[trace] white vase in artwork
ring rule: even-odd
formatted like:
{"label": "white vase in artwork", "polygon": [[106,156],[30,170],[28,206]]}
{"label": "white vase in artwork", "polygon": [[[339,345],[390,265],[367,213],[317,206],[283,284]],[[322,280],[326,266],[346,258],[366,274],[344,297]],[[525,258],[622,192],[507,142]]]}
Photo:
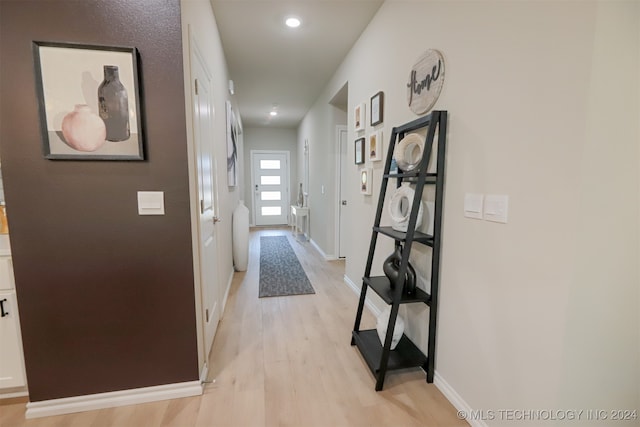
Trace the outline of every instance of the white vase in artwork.
{"label": "white vase in artwork", "polygon": [[84,104],[77,104],[73,111],[67,114],[62,121],[62,133],[67,144],[75,150],[86,152],[92,152],[97,150],[105,143],[106,137],[106,127],[103,121],[97,114],[93,113],[88,105]]}

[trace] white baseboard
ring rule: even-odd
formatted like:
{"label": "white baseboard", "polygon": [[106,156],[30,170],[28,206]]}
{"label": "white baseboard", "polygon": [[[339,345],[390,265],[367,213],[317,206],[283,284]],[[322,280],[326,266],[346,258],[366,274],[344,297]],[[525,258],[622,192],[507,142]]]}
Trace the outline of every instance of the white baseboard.
{"label": "white baseboard", "polygon": [[149,387],[73,397],[27,403],[25,416],[27,419],[93,410],[172,399],[201,395],[203,391],[202,383],[198,380],[193,381]]}
{"label": "white baseboard", "polygon": [[231,286],[235,272],[235,269],[232,269],[229,277],[227,283],[226,289],[221,306],[220,319],[222,319],[226,305]]}
{"label": "white baseboard", "polygon": [[327,255],[319,246],[313,239],[309,239],[310,242],[326,261],[331,261],[339,259],[334,255]]}
{"label": "white baseboard", "polygon": [[[377,306],[373,304],[369,298],[366,298],[365,305],[376,318],[383,312]],[[344,282],[353,290],[355,294],[359,297],[361,292],[361,288],[359,287],[345,274],[344,277]]]}
{"label": "white baseboard", "polygon": [[457,410],[464,413],[466,416],[466,421],[473,427],[489,427],[484,420],[477,419],[477,420],[470,416],[473,412],[473,410],[469,404],[460,396],[446,380],[436,371],[434,374],[434,384]]}
{"label": "white baseboard", "polygon": [[24,390],[22,391],[8,392],[4,392],[0,393],[0,400],[5,399],[21,397],[29,396],[28,391]]}

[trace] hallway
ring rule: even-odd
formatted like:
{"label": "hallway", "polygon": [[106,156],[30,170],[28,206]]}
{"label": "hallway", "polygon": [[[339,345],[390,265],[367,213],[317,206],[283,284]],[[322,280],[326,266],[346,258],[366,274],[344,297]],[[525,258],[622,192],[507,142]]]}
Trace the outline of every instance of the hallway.
{"label": "hallway", "polygon": [[[424,374],[420,369],[389,375],[384,391],[374,392],[374,379],[356,349],[349,344],[358,298],[343,281],[344,261],[325,262],[309,243],[298,243],[286,230],[260,230],[251,232],[249,268],[246,273],[236,274],[227,306],[212,353],[210,377],[217,379],[205,392],[198,420],[206,419],[234,421],[230,425],[289,425],[293,426],[386,425],[467,425],[457,419],[455,410],[432,384],[426,384]],[[283,235],[287,235],[316,292],[312,295],[258,299],[259,259],[259,236],[264,235]],[[375,318],[365,310],[364,327],[375,327]]]}
{"label": "hallway", "polygon": [[[202,396],[24,421],[24,402],[0,406],[0,423],[3,427],[16,426],[81,426],[86,427],[185,426],[466,426],[466,422],[457,419],[455,409],[432,384],[426,384],[424,372],[416,369],[394,373],[388,376],[384,390],[376,393],[373,378],[357,350],[349,344],[358,298],[343,281],[344,261],[326,262],[310,244],[297,242],[287,229],[256,229],[251,232],[249,266],[247,272],[235,274],[224,315],[219,325],[210,360],[209,381]],[[287,235],[317,294],[258,299],[260,235]],[[373,327],[376,319],[366,310],[363,327]]]}

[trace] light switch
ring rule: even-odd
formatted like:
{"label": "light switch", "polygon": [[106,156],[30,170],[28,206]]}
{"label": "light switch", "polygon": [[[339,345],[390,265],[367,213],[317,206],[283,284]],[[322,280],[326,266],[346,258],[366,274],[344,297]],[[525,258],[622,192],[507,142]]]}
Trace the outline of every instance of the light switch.
{"label": "light switch", "polygon": [[464,201],[464,216],[470,218],[478,219],[482,219],[483,205],[483,194],[466,193]]}
{"label": "light switch", "polygon": [[165,215],[164,202],[164,192],[160,191],[137,191],[138,205],[138,211],[139,215]]}
{"label": "light switch", "polygon": [[508,211],[508,195],[491,195],[487,194],[485,198],[484,205],[484,219],[490,221],[502,223],[507,223]]}

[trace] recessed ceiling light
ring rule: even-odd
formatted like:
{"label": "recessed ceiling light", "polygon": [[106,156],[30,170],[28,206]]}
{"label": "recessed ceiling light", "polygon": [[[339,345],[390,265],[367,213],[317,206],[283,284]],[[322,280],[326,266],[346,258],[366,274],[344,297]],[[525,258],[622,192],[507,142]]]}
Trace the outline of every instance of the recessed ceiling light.
{"label": "recessed ceiling light", "polygon": [[268,114],[273,117],[278,115],[278,112],[276,111],[272,111]]}
{"label": "recessed ceiling light", "polygon": [[292,28],[296,28],[300,26],[301,24],[301,22],[299,18],[294,17],[290,17],[286,19],[285,23],[288,27]]}

